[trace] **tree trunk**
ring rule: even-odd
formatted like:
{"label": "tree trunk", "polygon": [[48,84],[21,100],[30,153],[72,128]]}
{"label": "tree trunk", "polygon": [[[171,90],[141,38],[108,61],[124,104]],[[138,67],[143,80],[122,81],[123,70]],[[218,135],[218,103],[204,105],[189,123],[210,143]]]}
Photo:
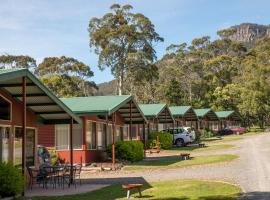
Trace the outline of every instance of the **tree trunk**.
{"label": "tree trunk", "polygon": [[118,94],[119,96],[122,95],[123,91],[123,85],[124,73],[122,72],[120,72],[120,74],[118,78]]}
{"label": "tree trunk", "polygon": [[122,80],[121,74],[118,79],[118,94],[119,96],[122,95],[122,83],[123,85]]}

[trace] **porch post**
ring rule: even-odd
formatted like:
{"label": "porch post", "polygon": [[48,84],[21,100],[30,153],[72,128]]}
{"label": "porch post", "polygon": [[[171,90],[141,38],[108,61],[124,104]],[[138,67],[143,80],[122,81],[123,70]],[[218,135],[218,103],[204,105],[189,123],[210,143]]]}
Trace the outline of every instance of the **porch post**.
{"label": "porch post", "polygon": [[112,158],[113,170],[115,167],[115,120],[116,116],[115,115],[115,111],[112,115],[113,123],[113,131],[112,146]]}
{"label": "porch post", "polygon": [[108,133],[108,122],[109,124],[108,119],[108,114],[106,114],[106,130],[105,135],[106,133],[105,138],[105,144],[107,147],[108,143],[107,139]]}
{"label": "porch post", "polygon": [[159,120],[160,119],[156,118],[156,130],[158,133],[159,121]]}
{"label": "porch post", "polygon": [[25,171],[26,167],[26,116],[27,118],[26,113],[26,79],[25,75],[22,79],[22,105],[23,109],[22,114],[22,129],[23,133],[22,142],[22,174],[24,178],[24,186],[23,195],[24,197],[24,193],[26,186],[26,175]]}
{"label": "porch post", "polygon": [[167,129],[167,110],[165,108],[165,129]]}
{"label": "porch post", "polygon": [[143,133],[144,147],[145,151],[146,149],[146,140],[145,127],[145,122],[143,122]]}
{"label": "porch post", "polygon": [[70,163],[71,167],[70,174],[70,183],[73,183],[73,118],[71,118],[70,123]]}
{"label": "porch post", "polygon": [[132,127],[132,101],[130,101],[129,105],[130,103],[129,113],[130,111],[129,115],[130,113],[130,118],[129,131],[129,137],[131,141],[132,139],[132,133],[131,135]]}

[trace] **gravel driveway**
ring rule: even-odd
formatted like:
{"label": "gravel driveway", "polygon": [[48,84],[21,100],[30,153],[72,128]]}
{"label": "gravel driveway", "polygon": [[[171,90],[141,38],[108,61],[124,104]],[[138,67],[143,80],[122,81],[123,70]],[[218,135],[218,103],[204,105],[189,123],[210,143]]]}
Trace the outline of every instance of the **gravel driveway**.
{"label": "gravel driveway", "polygon": [[247,194],[241,199],[270,200],[270,133],[257,134],[259,135],[248,136],[241,140],[226,142],[226,143],[235,145],[236,147],[229,149],[220,150],[198,153],[191,155],[198,155],[227,154],[236,154],[240,156],[240,158],[231,162],[198,166],[185,168],[162,170],[132,171],[123,171],[103,173],[87,174],[87,182],[98,183],[120,183],[124,182],[145,180],[149,182],[179,179],[209,179],[230,182],[239,185]]}

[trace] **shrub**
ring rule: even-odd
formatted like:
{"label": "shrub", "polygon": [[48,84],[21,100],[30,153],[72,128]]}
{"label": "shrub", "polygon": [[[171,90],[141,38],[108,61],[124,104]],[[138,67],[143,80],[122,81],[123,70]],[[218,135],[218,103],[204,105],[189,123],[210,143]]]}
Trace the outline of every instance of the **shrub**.
{"label": "shrub", "polygon": [[209,138],[214,136],[215,135],[213,131],[209,130],[201,130],[200,133],[200,138]]}
{"label": "shrub", "polygon": [[[141,142],[137,141],[117,141],[115,144],[115,155],[117,159],[122,160],[133,162],[136,162],[142,160],[144,156],[144,150],[143,145]],[[111,158],[112,156],[112,151],[111,153],[112,145],[108,145],[106,151]]]}
{"label": "shrub", "polygon": [[200,143],[201,141],[201,136],[202,138],[201,133],[201,132],[197,130],[195,130],[195,133],[196,137],[194,143]]}
{"label": "shrub", "polygon": [[14,166],[13,165],[12,163],[1,163],[0,161],[0,196],[3,197],[15,196],[16,195],[22,193],[24,186],[24,181],[23,177],[21,173],[21,170]]}
{"label": "shrub", "polygon": [[55,150],[51,150],[49,151],[51,159],[51,164],[54,166],[60,163],[60,159]]}
{"label": "shrub", "polygon": [[[159,146],[159,145],[160,142],[160,146],[163,149],[170,149],[172,147],[173,143],[173,139],[171,134],[167,132],[153,132],[149,134],[148,139],[149,147],[152,148]],[[159,142],[157,141],[157,137],[159,138]]]}

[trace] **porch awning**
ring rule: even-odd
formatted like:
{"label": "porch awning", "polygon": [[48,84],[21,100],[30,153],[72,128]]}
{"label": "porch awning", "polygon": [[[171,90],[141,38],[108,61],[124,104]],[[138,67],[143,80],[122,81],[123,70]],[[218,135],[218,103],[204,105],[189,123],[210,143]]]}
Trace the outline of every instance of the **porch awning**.
{"label": "porch awning", "polygon": [[236,121],[241,121],[241,117],[240,117],[239,113],[238,113],[235,111],[217,111],[219,112],[215,112],[219,119],[221,120],[225,120],[230,119]]}
{"label": "porch awning", "polygon": [[119,113],[124,120],[125,124],[130,124],[131,121],[133,125],[134,124],[142,124],[148,121],[147,120],[144,115],[140,108],[134,99],[134,97],[130,95],[124,95],[120,96],[99,96],[81,97],[65,98],[61,98],[62,102],[72,110],[76,114],[79,116],[88,116],[86,115],[92,116],[96,115],[105,117],[106,115],[111,116],[115,112]]}
{"label": "porch awning", "polygon": [[26,76],[26,105],[27,109],[31,111],[39,117],[39,122],[45,124],[63,124],[70,123],[71,118],[73,118],[75,123],[81,123],[81,119],[77,116],[64,104],[45,86],[27,69],[0,69],[0,90],[2,90],[8,94],[16,100],[22,103],[22,87],[23,83],[22,78]]}
{"label": "porch awning", "polygon": [[199,119],[204,118],[206,118],[211,121],[218,121],[219,119],[215,112],[211,109],[210,108],[206,108],[204,109],[196,109],[194,110],[196,114]]}
{"label": "porch awning", "polygon": [[148,120],[158,119],[158,122],[161,123],[174,123],[174,119],[171,112],[166,104],[139,104],[139,106],[142,111]]}
{"label": "porch awning", "polygon": [[193,106],[173,106],[168,108],[170,109],[170,110],[174,118],[182,118],[186,120],[187,121],[193,121],[197,120],[197,117],[195,112],[192,107]]}

